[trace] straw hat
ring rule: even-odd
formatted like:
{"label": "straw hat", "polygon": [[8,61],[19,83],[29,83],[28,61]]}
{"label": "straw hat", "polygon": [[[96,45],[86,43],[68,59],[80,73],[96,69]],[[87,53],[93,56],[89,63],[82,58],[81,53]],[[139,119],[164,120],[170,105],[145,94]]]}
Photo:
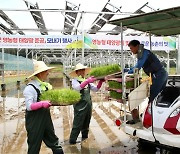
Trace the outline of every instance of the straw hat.
{"label": "straw hat", "polygon": [[88,67],[83,65],[84,64],[79,63],[75,66],[75,70],[69,73],[70,76],[73,77],[77,77],[76,71],[78,70],[85,69],[85,75],[87,75],[91,70],[92,69]]}
{"label": "straw hat", "polygon": [[56,67],[49,67],[42,61],[33,61],[34,65],[34,73],[27,78],[30,78],[36,75],[37,74],[42,72],[48,70],[55,68]]}

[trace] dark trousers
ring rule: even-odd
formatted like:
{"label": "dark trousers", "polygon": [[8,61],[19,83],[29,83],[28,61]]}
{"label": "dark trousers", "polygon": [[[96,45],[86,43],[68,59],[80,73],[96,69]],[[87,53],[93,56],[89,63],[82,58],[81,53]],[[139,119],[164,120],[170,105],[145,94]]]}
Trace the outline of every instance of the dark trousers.
{"label": "dark trousers", "polygon": [[150,88],[150,95],[149,102],[152,102],[157,95],[165,88],[167,82],[168,76],[168,75],[164,68],[162,68],[162,69],[157,72],[158,73],[152,74],[152,84]]}
{"label": "dark trousers", "polygon": [[42,141],[50,148],[51,148],[54,154],[63,154],[63,152],[62,148],[59,144],[59,141],[57,136],[55,135],[54,128],[51,117],[49,109],[45,109],[44,108],[34,111],[26,111],[26,115],[25,118],[26,122],[25,122],[27,133],[28,150],[28,154],[39,154],[40,149]]}
{"label": "dark trousers", "polygon": [[[92,104],[88,103],[87,103],[86,107],[82,109],[81,109],[74,107],[74,115],[73,126],[70,136],[70,142],[76,142],[77,138],[81,131],[82,135],[82,138],[88,138],[89,126],[92,114]],[[82,102],[85,103],[87,102]]]}

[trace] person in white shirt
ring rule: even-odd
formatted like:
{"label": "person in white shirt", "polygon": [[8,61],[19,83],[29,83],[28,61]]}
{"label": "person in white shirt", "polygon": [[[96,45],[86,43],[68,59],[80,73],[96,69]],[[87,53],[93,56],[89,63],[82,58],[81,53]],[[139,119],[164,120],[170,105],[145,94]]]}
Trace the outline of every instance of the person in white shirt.
{"label": "person in white shirt", "polygon": [[50,148],[52,149],[53,154],[62,154],[64,153],[61,146],[60,146],[58,137],[55,135],[54,128],[52,121],[49,106],[50,108],[51,104],[49,101],[40,101],[40,96],[44,91],[52,89],[52,86],[48,83],[43,81],[47,80],[48,73],[48,69],[49,71],[55,67],[49,67],[42,61],[36,61],[34,64],[34,73],[27,78],[31,80],[24,89],[23,94],[25,98],[26,109],[25,120],[25,125],[27,132],[28,153],[29,154],[39,154],[39,153],[41,146],[42,141]]}
{"label": "person in white shirt", "polygon": [[74,116],[73,125],[70,136],[69,143],[72,144],[76,144],[76,142],[77,138],[81,131],[82,136],[82,140],[84,140],[88,138],[89,126],[91,118],[92,112],[92,103],[90,94],[90,90],[95,91],[95,92],[99,90],[101,88],[102,84],[105,80],[99,80],[99,81],[97,86],[92,83],[96,80],[94,77],[90,77],[86,79],[85,78],[86,75],[90,72],[91,68],[89,68],[79,63],[79,64],[76,65],[75,70],[70,73],[70,77],[73,77],[72,82],[72,88],[80,92],[81,94],[81,98],[79,102],[73,106],[74,108]]}

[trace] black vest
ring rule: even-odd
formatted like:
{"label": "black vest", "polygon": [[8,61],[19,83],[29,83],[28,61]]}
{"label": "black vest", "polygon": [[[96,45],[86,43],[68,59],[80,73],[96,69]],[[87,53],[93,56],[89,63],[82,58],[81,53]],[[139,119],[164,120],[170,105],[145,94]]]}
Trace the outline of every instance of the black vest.
{"label": "black vest", "polygon": [[149,76],[150,73],[153,74],[160,70],[163,66],[162,65],[159,60],[153,53],[149,51],[149,53],[148,57],[143,66],[143,69],[145,73]]}
{"label": "black vest", "polygon": [[27,84],[30,85],[36,90],[37,94],[37,102],[41,101],[40,100],[40,94],[41,96],[40,90],[36,88],[33,84]]}

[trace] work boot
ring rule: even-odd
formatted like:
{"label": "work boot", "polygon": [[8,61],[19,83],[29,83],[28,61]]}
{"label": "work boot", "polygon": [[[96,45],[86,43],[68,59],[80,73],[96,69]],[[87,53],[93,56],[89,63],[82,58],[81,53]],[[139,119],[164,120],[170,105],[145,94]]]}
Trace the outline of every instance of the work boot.
{"label": "work boot", "polygon": [[54,151],[53,150],[53,154],[64,154],[63,150],[61,149],[62,150]]}
{"label": "work boot", "polygon": [[87,139],[88,137],[88,132],[83,131],[85,132],[82,133],[82,137],[81,141],[83,141]]}
{"label": "work boot", "polygon": [[133,109],[131,112],[133,120],[129,120],[125,123],[128,124],[137,124],[135,123],[140,122],[139,117],[139,111],[137,109]]}
{"label": "work boot", "polygon": [[132,118],[136,120],[137,119],[139,119],[139,113],[138,109],[134,109],[131,111],[132,117]]}
{"label": "work boot", "polygon": [[69,140],[69,144],[73,145],[77,143],[80,143],[80,141],[77,141]]}
{"label": "work boot", "polygon": [[135,124],[141,121],[138,119],[132,119],[134,120],[129,120],[125,123],[128,124]]}
{"label": "work boot", "polygon": [[76,144],[76,141],[70,140],[69,139],[69,143],[72,144]]}

